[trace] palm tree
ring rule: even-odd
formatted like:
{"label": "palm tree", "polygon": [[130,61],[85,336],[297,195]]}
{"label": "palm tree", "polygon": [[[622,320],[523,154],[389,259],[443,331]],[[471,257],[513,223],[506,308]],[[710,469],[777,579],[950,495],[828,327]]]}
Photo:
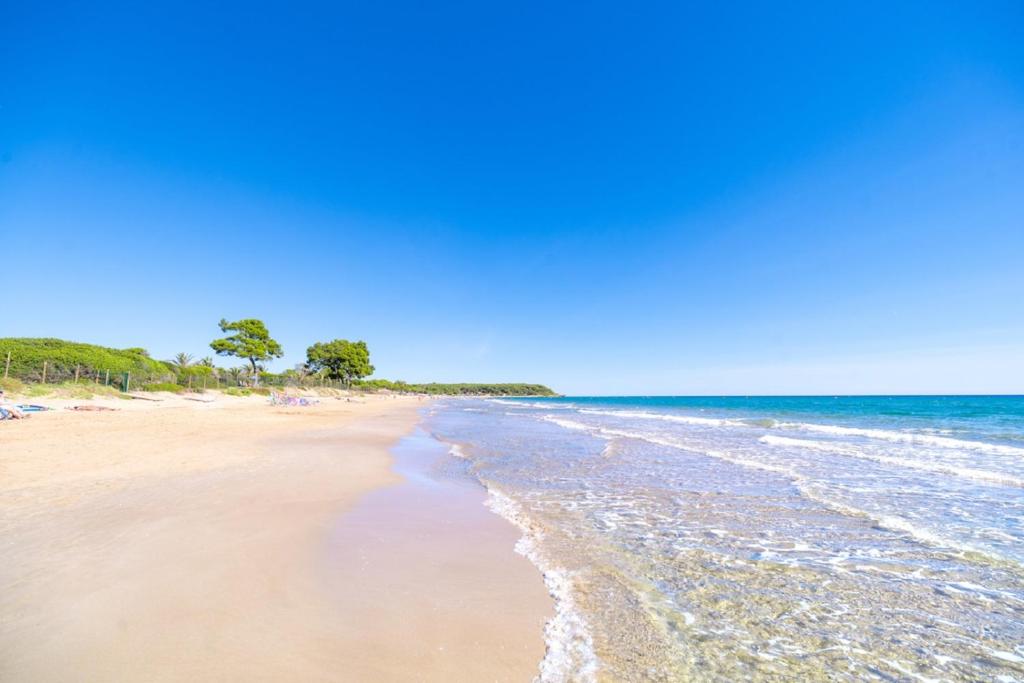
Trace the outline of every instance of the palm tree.
{"label": "palm tree", "polygon": [[193,357],[191,354],[183,353],[177,353],[171,363],[174,365],[180,370],[186,369],[192,365]]}
{"label": "palm tree", "polygon": [[201,367],[202,366],[213,368],[215,367],[212,357],[206,356],[201,359],[198,363]]}
{"label": "palm tree", "polygon": [[227,373],[236,387],[241,384],[241,380],[249,370],[248,366],[242,366],[240,367],[234,367],[227,370]]}

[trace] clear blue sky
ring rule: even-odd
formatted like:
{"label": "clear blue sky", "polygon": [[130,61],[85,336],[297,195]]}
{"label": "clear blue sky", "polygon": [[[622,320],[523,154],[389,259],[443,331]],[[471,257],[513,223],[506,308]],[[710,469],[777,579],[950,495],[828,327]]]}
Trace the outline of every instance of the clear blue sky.
{"label": "clear blue sky", "polygon": [[287,351],[277,370],[301,361],[310,342],[338,337],[367,340],[380,376],[410,380],[542,381],[568,393],[1024,392],[1024,5],[1018,2],[694,3],[329,3],[5,3],[0,10],[0,245],[3,279],[0,336],[55,336],[119,347],[144,346],[159,358],[183,351],[206,356],[219,318],[262,317]]}

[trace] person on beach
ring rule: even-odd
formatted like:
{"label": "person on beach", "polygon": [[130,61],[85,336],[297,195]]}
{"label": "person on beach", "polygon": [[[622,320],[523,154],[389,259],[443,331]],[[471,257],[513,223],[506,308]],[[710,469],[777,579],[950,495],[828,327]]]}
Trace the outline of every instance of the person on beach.
{"label": "person on beach", "polygon": [[17,406],[7,401],[4,391],[0,389],[0,419],[22,419],[28,416]]}

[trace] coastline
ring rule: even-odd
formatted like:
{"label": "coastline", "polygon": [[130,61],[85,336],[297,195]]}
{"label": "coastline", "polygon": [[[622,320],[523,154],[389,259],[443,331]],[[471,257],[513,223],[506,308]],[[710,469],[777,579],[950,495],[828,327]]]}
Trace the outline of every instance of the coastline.
{"label": "coastline", "polygon": [[[521,531],[487,508],[487,491],[460,471],[463,462],[453,461],[449,444],[437,440],[418,427],[393,447],[394,469],[403,479],[399,484],[369,492],[348,514],[338,517],[330,535],[328,563],[334,600],[350,627],[343,638],[349,651],[347,674],[354,680],[487,681],[533,681],[541,671],[545,650],[544,629],[555,610],[539,569],[516,551]],[[364,629],[377,634],[372,643],[365,643]]]}
{"label": "coastline", "polygon": [[[124,409],[118,412],[47,412],[0,431],[0,539],[6,560],[0,570],[0,679],[15,680],[337,679],[369,672],[382,663],[393,676],[432,680],[474,679],[513,680],[532,678],[543,655],[543,624],[550,604],[540,575],[513,551],[517,532],[479,505],[490,525],[461,515],[470,508],[428,508],[422,498],[395,499],[409,492],[394,465],[393,445],[416,426],[423,402],[415,398],[370,396],[358,402],[328,399],[306,408],[269,407],[263,399],[222,397],[210,404],[169,399],[160,404],[91,401]],[[393,582],[380,582],[380,572],[366,572],[338,529],[368,504],[373,539],[389,556],[415,557],[416,563],[388,564],[390,576],[431,599],[393,601]],[[442,638],[452,648],[426,656],[394,636],[408,624],[419,624],[426,642]],[[431,520],[432,543],[416,543],[408,530],[387,522],[404,518]],[[373,500],[400,500],[404,515],[387,516]],[[515,608],[497,611],[487,597],[497,594]],[[467,653],[474,653],[472,669],[458,668]],[[474,548],[479,562],[466,561],[466,548]]]}

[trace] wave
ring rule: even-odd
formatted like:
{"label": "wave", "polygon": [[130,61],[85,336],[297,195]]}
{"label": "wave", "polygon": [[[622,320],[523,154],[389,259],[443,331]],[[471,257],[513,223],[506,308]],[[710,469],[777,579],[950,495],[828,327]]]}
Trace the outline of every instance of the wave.
{"label": "wave", "polygon": [[608,439],[615,438],[622,438],[640,440],[656,445],[664,446],[697,454],[709,456],[748,468],[771,472],[791,477],[799,476],[790,469],[782,466],[733,455],[722,451],[693,446],[666,437],[636,432],[601,427],[563,419],[552,416],[544,416],[540,419],[556,424],[565,428],[580,431],[586,431],[594,436]]}
{"label": "wave", "polygon": [[586,424],[570,420],[567,420],[550,415],[545,415],[540,419],[552,423],[567,429],[582,431],[596,431],[601,429]]}
{"label": "wave", "polygon": [[598,662],[587,622],[575,606],[573,573],[565,569],[552,566],[540,549],[539,542],[543,537],[543,532],[529,520],[517,502],[493,486],[488,486],[487,507],[519,528],[524,533],[516,545],[516,551],[530,560],[542,574],[547,588],[555,603],[555,613],[545,626],[546,653],[540,664],[540,671],[536,680],[542,683],[560,683],[564,681],[580,681],[586,683],[595,681]]}
{"label": "wave", "polygon": [[[922,433],[799,422],[779,422],[770,418],[748,418],[738,419],[712,418],[634,410],[606,410],[581,408],[577,411],[582,414],[661,421],[698,426],[717,427],[741,427],[800,430],[842,436],[854,436],[885,441],[982,452],[1001,455],[1024,456],[1024,448],[1021,447],[955,438],[939,434],[949,434],[951,430],[939,429],[923,430],[931,433]],[[550,405],[537,404],[536,407],[550,408]]]}
{"label": "wave", "polygon": [[569,403],[557,404],[553,403],[533,402],[522,400],[485,399],[489,403],[491,403],[520,408],[530,408],[550,410],[573,410],[576,405]]}
{"label": "wave", "polygon": [[842,436],[856,436],[892,442],[934,446],[946,448],[984,452],[994,454],[1024,456],[1024,448],[925,434],[868,428],[858,428],[797,422],[799,423],[785,422],[777,424],[778,428],[800,430]]}
{"label": "wave", "polygon": [[[839,514],[869,519],[880,528],[908,535],[924,545],[971,554],[1004,565],[1009,565],[1018,568],[1019,564],[993,551],[982,549],[944,537],[929,530],[919,527],[900,517],[871,513],[831,499],[821,493],[810,478],[785,466],[744,457],[718,450],[695,447],[666,438],[641,433],[613,430],[545,416],[546,420],[576,430],[585,430],[595,435],[610,437],[615,436],[643,440],[653,444],[666,446],[685,451],[708,456],[746,468],[759,470],[787,477],[803,496]],[[791,446],[793,442],[808,443],[820,449],[843,448],[822,442],[811,442],[783,437],[773,437]]]}
{"label": "wave", "polygon": [[801,448],[839,454],[909,469],[945,474],[972,480],[1019,487],[1024,487],[1024,479],[1005,473],[933,462],[929,462],[870,453],[850,446],[825,442],[766,435],[760,438],[759,442],[770,445]]}
{"label": "wave", "polygon": [[581,408],[578,412],[585,414],[599,415],[628,418],[659,420],[693,425],[708,426],[738,426],[744,424],[734,420],[678,415],[673,414],[623,410],[607,411],[602,410]]}
{"label": "wave", "polygon": [[919,543],[935,548],[951,550],[957,553],[969,554],[979,558],[983,558],[989,562],[1020,571],[1020,564],[994,551],[980,548],[967,543],[946,537],[927,529],[917,526],[901,517],[870,512],[835,500],[824,495],[815,485],[806,480],[794,482],[797,487],[805,497],[839,514],[868,520],[880,528],[909,536]]}

